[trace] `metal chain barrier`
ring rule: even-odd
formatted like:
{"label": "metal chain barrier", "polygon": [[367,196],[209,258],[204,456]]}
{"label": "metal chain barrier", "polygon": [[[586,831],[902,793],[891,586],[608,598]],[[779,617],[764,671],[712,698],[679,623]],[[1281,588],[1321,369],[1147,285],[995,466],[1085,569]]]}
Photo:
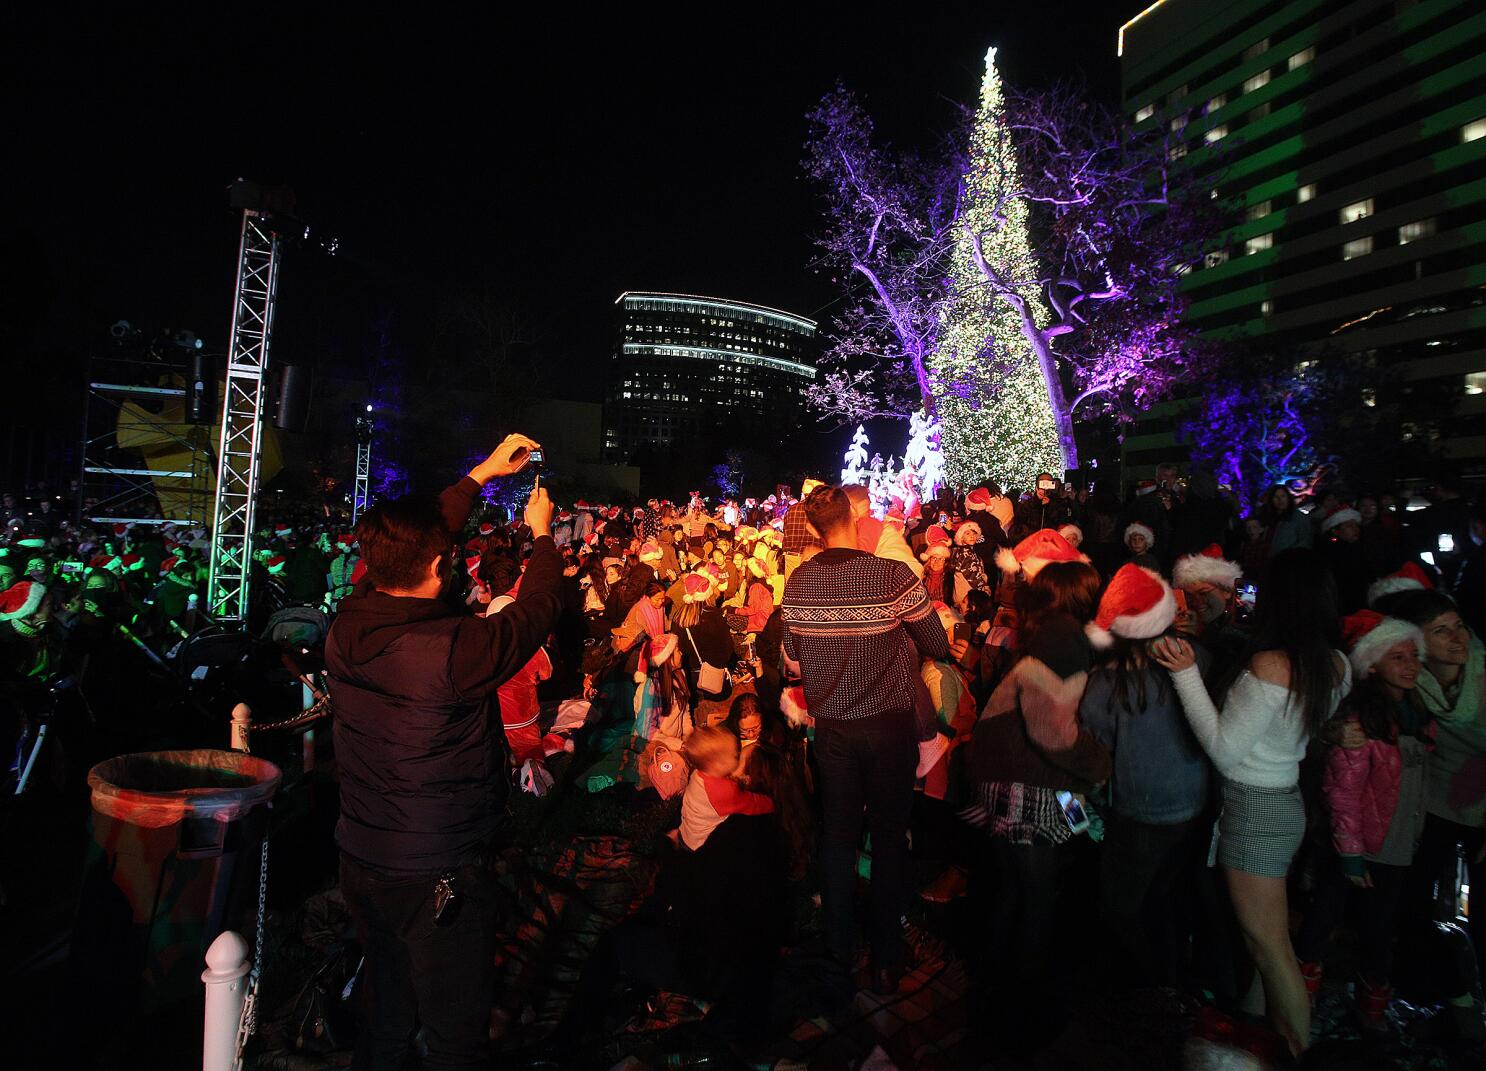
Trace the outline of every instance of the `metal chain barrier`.
{"label": "metal chain barrier", "polygon": [[264,960],[264,948],[267,917],[266,904],[269,846],[267,830],[265,830],[260,852],[260,870],[258,886],[256,933],[254,959],[237,1035],[235,1057],[233,1067],[234,1071],[241,1071],[246,1043],[256,1030],[258,989]]}
{"label": "metal chain barrier", "polygon": [[250,732],[255,732],[293,728],[327,716],[331,713],[330,699],[328,695],[323,695],[310,706],[300,713],[280,721],[262,724],[254,723],[250,725]]}

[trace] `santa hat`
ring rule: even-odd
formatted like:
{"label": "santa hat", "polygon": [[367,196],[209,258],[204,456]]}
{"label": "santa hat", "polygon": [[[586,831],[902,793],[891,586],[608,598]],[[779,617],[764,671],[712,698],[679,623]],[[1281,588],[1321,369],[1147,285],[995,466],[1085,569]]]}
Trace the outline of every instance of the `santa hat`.
{"label": "santa hat", "polygon": [[1420,657],[1425,655],[1425,641],[1421,630],[1411,623],[1397,618],[1386,617],[1372,610],[1362,610],[1343,618],[1342,625],[1344,642],[1348,648],[1355,681],[1362,680],[1392,647],[1412,640]]}
{"label": "santa hat", "polygon": [[713,579],[707,573],[691,573],[686,576],[683,583],[684,589],[683,601],[687,603],[698,603],[705,602],[711,596],[714,586]]}
{"label": "santa hat", "polygon": [[265,560],[264,565],[270,574],[277,574],[282,572],[287,560],[283,555],[273,555]]}
{"label": "santa hat", "polygon": [[115,523],[112,527],[112,531],[115,538],[120,539],[124,538],[127,534],[134,526],[132,523]]}
{"label": "santa hat", "polygon": [[647,678],[650,667],[662,665],[676,652],[678,641],[676,634],[668,633],[641,645],[639,661],[634,676],[635,683],[643,684]]}
{"label": "santa hat", "polygon": [[1100,601],[1095,620],[1085,627],[1092,646],[1103,649],[1112,645],[1116,637],[1134,640],[1148,639],[1161,635],[1173,622],[1176,612],[1176,603],[1170,587],[1157,572],[1128,562],[1116,572]]}
{"label": "santa hat", "polygon": [[336,543],[341,547],[348,550],[354,546],[356,542],[356,537],[354,533],[344,533],[336,536]]}
{"label": "santa hat", "polygon": [[1140,480],[1135,487],[1135,493],[1136,497],[1148,495],[1157,489],[1157,484],[1155,480]]}
{"label": "santa hat", "polygon": [[1176,587],[1183,588],[1204,583],[1230,591],[1234,589],[1243,571],[1241,565],[1225,559],[1221,548],[1216,544],[1210,544],[1198,553],[1187,555],[1178,559],[1173,569],[1173,582]]}
{"label": "santa hat", "polygon": [[658,543],[652,540],[647,540],[641,546],[639,552],[639,558],[642,563],[649,563],[659,561],[663,555]]}
{"label": "santa hat", "polygon": [[135,554],[124,554],[119,559],[120,567],[125,571],[134,571],[143,568],[143,559],[141,555]]}
{"label": "santa hat", "polygon": [[287,537],[293,533],[293,527],[284,522],[278,522],[274,524],[274,534],[279,537]]}
{"label": "santa hat", "polygon": [[976,488],[968,493],[965,498],[966,511],[989,511],[991,504],[992,496],[987,488]]}
{"label": "santa hat", "polygon": [[735,532],[736,542],[743,543],[754,541],[758,539],[759,535],[758,529],[752,526],[746,525],[738,527]]}
{"label": "santa hat", "polygon": [[1139,522],[1131,522],[1124,531],[1123,540],[1127,545],[1133,535],[1141,535],[1145,538],[1148,550],[1155,545],[1155,534],[1151,528]]}
{"label": "santa hat", "polygon": [[481,555],[477,554],[473,554],[465,557],[465,568],[468,575],[472,577],[478,572],[481,561]]}
{"label": "santa hat", "polygon": [[160,564],[158,572],[162,576],[168,574],[180,560],[178,557],[172,556],[163,559]]}
{"label": "santa hat", "polygon": [[1081,546],[1083,539],[1083,534],[1082,530],[1078,525],[1071,523],[1065,523],[1058,528],[1058,532],[1072,545],[1076,547]]}
{"label": "santa hat", "polygon": [[1080,552],[1055,530],[1044,528],[1029,535],[1013,548],[1003,547],[997,550],[996,559],[998,567],[1009,576],[1023,571],[1029,580],[1047,565],[1057,562],[1089,562],[1088,557]]}
{"label": "santa hat", "polygon": [[798,685],[782,690],[780,697],[780,709],[792,727],[798,727],[808,724],[809,717],[803,686]]}
{"label": "santa hat", "polygon": [[925,548],[920,558],[924,560],[931,556],[949,557],[950,551],[950,537],[943,527],[936,524],[929,527],[926,533],[926,543]]}
{"label": "santa hat", "polygon": [[1432,590],[1435,586],[1430,575],[1416,563],[1409,560],[1398,570],[1373,582],[1369,587],[1367,593],[1367,600],[1369,607],[1385,596],[1409,590]]}
{"label": "santa hat", "polygon": [[980,527],[975,521],[965,521],[954,531],[954,543],[958,546],[972,546],[983,541],[984,537]]}
{"label": "santa hat", "polygon": [[480,524],[478,529],[479,535],[488,537],[495,532],[495,527],[493,523],[487,521]]}
{"label": "santa hat", "polygon": [[8,621],[29,616],[37,610],[46,592],[46,588],[40,584],[33,581],[23,580],[12,586],[0,595],[0,621]]}
{"label": "santa hat", "polygon": [[1320,525],[1320,532],[1325,533],[1343,524],[1350,522],[1361,524],[1361,515],[1357,510],[1346,504],[1342,504],[1335,507],[1325,515]]}

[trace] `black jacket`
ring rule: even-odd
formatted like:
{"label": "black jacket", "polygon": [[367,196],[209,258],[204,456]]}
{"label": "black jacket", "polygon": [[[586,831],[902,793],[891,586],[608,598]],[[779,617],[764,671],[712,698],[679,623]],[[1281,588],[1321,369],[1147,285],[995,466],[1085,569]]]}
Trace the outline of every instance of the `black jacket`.
{"label": "black jacket", "polygon": [[[336,839],[344,852],[367,865],[395,871],[436,872],[464,863],[490,845],[496,835],[509,789],[506,749],[495,691],[535,653],[551,631],[560,609],[561,559],[551,538],[537,539],[515,604],[491,617],[472,617],[466,609],[441,599],[396,597],[374,590],[366,580],[342,604],[327,639],[326,654],[334,713],[334,740],[341,781],[341,812]],[[444,492],[442,502],[451,534],[463,526],[480,487],[468,478]]]}

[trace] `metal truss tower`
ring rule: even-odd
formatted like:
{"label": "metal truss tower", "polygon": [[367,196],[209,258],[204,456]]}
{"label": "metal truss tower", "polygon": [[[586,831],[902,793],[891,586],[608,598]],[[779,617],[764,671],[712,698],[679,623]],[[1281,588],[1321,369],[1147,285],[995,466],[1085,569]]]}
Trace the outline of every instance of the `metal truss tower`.
{"label": "metal truss tower", "polygon": [[371,441],[368,439],[358,444],[356,460],[355,480],[353,494],[352,523],[353,527],[369,505],[369,487],[371,456]]}
{"label": "metal truss tower", "polygon": [[265,389],[279,262],[279,241],[268,215],[247,207],[243,211],[237,278],[229,344],[211,536],[212,540],[208,592],[208,613],[224,624],[245,625],[248,612],[255,508],[258,489]]}

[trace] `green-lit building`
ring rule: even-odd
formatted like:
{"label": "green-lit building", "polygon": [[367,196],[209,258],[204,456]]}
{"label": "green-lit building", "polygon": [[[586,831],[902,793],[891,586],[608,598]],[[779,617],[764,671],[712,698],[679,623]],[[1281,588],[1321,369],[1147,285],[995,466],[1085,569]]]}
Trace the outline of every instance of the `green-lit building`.
{"label": "green-lit building", "polygon": [[[1173,156],[1198,169],[1221,158],[1220,194],[1241,204],[1244,218],[1185,280],[1190,299],[1189,320],[1204,331],[1262,335],[1277,348],[1325,343],[1390,370],[1384,382],[1446,388],[1458,403],[1437,448],[1472,473],[1486,473],[1486,3],[1467,0],[1158,0],[1120,30],[1124,114],[1134,123],[1168,125]],[[1145,478],[1161,460],[1183,456],[1174,436],[1177,405],[1154,411],[1124,442],[1126,479]]]}

